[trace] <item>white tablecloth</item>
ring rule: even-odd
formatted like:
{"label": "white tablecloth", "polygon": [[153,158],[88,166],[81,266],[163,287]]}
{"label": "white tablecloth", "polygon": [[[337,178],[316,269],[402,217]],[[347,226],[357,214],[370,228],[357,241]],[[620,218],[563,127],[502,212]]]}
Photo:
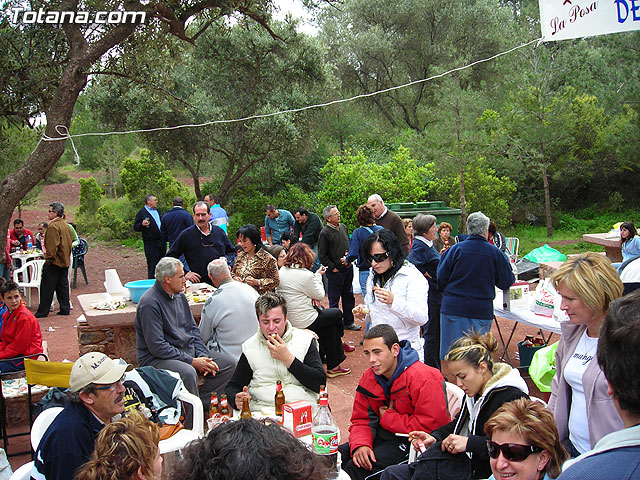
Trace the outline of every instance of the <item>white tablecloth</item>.
{"label": "white tablecloth", "polygon": [[494,312],[495,316],[505,318],[517,322],[538,328],[555,333],[561,334],[560,322],[559,322],[552,318],[534,314],[533,311],[521,309],[511,311],[500,309],[494,307]]}

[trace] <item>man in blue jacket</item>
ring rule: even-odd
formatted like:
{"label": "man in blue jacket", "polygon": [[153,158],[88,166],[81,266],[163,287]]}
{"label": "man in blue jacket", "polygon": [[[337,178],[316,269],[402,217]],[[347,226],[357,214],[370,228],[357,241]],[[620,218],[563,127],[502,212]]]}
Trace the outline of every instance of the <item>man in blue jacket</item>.
{"label": "man in blue jacket", "polygon": [[156,264],[166,254],[166,242],[161,232],[162,215],[161,211],[157,208],[158,200],[155,195],[150,194],[145,196],[145,205],[138,211],[134,220],[134,230],[142,233],[142,237],[147,264],[147,271],[149,279],[153,278]]}
{"label": "man in blue jacket", "polygon": [[441,361],[449,350],[450,345],[456,340],[472,330],[478,333],[484,333],[490,330],[493,317],[493,301],[495,297],[495,286],[506,291],[516,281],[506,256],[497,248],[487,241],[490,219],[481,212],[473,212],[467,219],[468,239],[454,245],[443,253],[437,271],[438,288],[443,291],[441,307],[440,357]]}
{"label": "man in blue jacket", "polygon": [[124,410],[124,398],[125,388],[123,384],[125,371],[130,367],[124,360],[113,360],[104,354],[97,352],[91,352],[84,355],[74,362],[70,376],[71,401],[56,417],[43,435],[36,452],[31,476],[31,480],[69,480],[73,478],[77,469],[88,461],[93,451],[96,437],[105,424],[110,423],[115,415],[121,414]]}
{"label": "man in blue jacket", "polygon": [[[162,218],[161,232],[164,238],[164,240],[169,242],[169,249],[171,247],[182,231],[191,226],[194,225],[193,217],[183,207],[184,202],[183,198],[178,196],[174,198],[172,202],[173,208],[164,214]],[[186,272],[190,271],[184,255],[180,255],[180,261],[182,262]]]}

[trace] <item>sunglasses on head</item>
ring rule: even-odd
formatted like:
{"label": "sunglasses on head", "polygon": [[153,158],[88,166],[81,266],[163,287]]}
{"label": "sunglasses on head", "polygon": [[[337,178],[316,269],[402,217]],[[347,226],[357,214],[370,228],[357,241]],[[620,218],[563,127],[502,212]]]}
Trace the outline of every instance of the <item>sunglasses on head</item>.
{"label": "sunglasses on head", "polygon": [[539,447],[530,445],[524,445],[512,443],[507,443],[501,445],[489,440],[488,439],[487,444],[489,456],[494,459],[498,458],[500,451],[506,460],[518,462],[523,461],[532,453],[540,453],[543,449]]}
{"label": "sunglasses on head", "polygon": [[369,261],[375,261],[376,263],[380,263],[386,260],[389,256],[389,252],[383,252],[385,253],[374,254],[369,256]]}

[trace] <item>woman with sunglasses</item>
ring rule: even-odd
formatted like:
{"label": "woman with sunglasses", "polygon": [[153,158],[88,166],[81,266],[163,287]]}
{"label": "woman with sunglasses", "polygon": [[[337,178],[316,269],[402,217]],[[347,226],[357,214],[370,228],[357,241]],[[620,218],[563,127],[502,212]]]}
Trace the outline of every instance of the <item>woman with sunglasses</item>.
{"label": "woman with sunglasses", "polygon": [[568,454],[559,441],[558,432],[552,415],[540,402],[524,399],[519,399],[502,405],[486,423],[484,429],[489,439],[487,443],[491,469],[493,473],[489,480],[499,480],[507,478],[511,480],[543,480],[554,479],[560,475],[563,462],[567,459]]}
{"label": "woman with sunglasses", "polygon": [[[471,333],[455,341],[445,358],[448,362],[448,368],[456,378],[456,383],[466,394],[461,410],[453,421],[435,430],[431,434],[421,431],[410,432],[410,437],[416,450],[432,447],[437,448],[452,455],[461,462],[471,463],[472,478],[486,478],[491,474],[484,430],[485,424],[498,408],[508,402],[521,398],[528,398],[528,387],[517,370],[504,363],[492,363],[492,353],[498,349],[498,341],[489,332],[482,335]],[[391,466],[382,475],[382,480],[411,479],[416,464]]]}
{"label": "woman with sunglasses", "polygon": [[420,335],[420,326],[428,322],[428,286],[427,281],[414,265],[407,261],[395,234],[389,230],[383,229],[377,231],[364,241],[362,248],[372,266],[367,282],[366,293],[363,297],[364,304],[354,307],[354,315],[363,319],[367,310],[371,325],[388,324],[394,328],[400,340],[407,340],[418,353],[421,361],[424,361],[423,340]]}
{"label": "woman with sunglasses", "polygon": [[272,291],[278,286],[279,282],[278,268],[276,259],[270,254],[266,250],[262,242],[259,229],[254,224],[248,224],[239,229],[236,236],[239,243],[243,251],[238,254],[231,273],[234,280],[246,283],[252,287],[260,294]]}
{"label": "woman with sunglasses", "polygon": [[562,298],[560,308],[569,316],[569,321],[561,323],[561,336],[556,353],[556,374],[552,380],[549,408],[554,416],[562,443],[573,458],[592,449],[601,437],[625,427],[615,407],[613,399],[608,393],[608,384],[596,358],[599,331],[609,309],[609,304],[623,294],[623,285],[618,274],[606,257],[595,253],[587,253],[568,258],[551,277],[555,288]]}
{"label": "woman with sunglasses", "polygon": [[139,412],[133,410],[128,416],[104,426],[96,438],[94,450],[90,460],[80,468],[75,476],[75,480],[161,480],[163,458],[159,454],[159,429],[157,425],[149,421]]}

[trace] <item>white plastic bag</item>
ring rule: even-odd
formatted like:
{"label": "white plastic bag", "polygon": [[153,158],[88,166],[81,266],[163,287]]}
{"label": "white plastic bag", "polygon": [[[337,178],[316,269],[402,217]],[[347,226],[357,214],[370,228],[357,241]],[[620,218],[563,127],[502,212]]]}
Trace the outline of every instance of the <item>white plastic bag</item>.
{"label": "white plastic bag", "polygon": [[550,278],[546,278],[537,285],[533,302],[531,304],[531,309],[535,314],[547,317],[553,317],[555,306],[560,304],[560,297],[557,293],[552,283]]}

